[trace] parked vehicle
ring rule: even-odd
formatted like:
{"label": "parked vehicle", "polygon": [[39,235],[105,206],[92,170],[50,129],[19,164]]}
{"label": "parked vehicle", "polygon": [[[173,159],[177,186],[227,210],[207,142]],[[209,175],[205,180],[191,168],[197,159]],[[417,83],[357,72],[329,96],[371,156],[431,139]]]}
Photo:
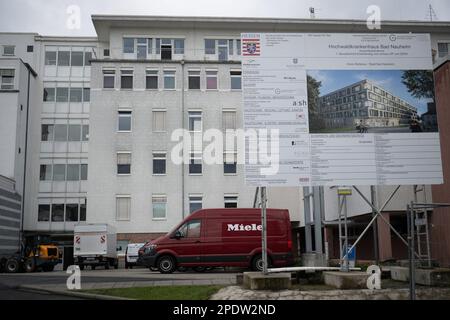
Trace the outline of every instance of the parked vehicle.
{"label": "parked vehicle", "polygon": [[146,244],[144,243],[130,243],[132,244],[128,244],[125,253],[125,268],[127,269],[137,265],[138,256],[138,252],[140,248],[141,248]]}
{"label": "parked vehicle", "polygon": [[[153,268],[157,267],[161,273],[172,273],[179,267],[214,267],[223,266],[250,267],[254,270],[262,270],[261,239],[261,210],[252,208],[224,208],[219,209],[202,209],[193,213],[186,218],[170,232],[166,235],[148,243],[139,252],[138,264]],[[267,209],[267,228],[268,236],[267,241],[269,264],[278,267],[292,265],[293,261],[290,218],[288,210],[282,209]]]}
{"label": "parked vehicle", "polygon": [[90,266],[92,270],[99,266],[104,266],[106,270],[110,267],[118,268],[118,260],[116,248],[117,242],[116,229],[108,224],[77,224],[74,229],[74,262],[83,270],[85,266]]}
{"label": "parked vehicle", "polygon": [[21,246],[18,242],[18,247],[16,253],[12,254],[4,254],[0,253],[0,272],[3,271],[10,273],[14,273],[22,271],[29,272],[33,272],[38,270],[42,270],[48,272],[53,271],[55,266],[60,262],[58,246],[52,242],[47,235],[36,234],[38,235],[25,236]]}

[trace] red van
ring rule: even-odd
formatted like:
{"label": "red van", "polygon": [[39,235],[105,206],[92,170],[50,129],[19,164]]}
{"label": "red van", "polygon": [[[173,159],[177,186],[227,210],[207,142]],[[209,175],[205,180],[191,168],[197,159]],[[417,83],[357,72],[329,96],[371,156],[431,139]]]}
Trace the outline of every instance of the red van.
{"label": "red van", "polygon": [[[172,273],[179,267],[212,267],[225,266],[250,267],[254,270],[262,270],[261,243],[261,210],[253,208],[222,208],[218,209],[201,209],[188,216],[168,234],[146,244],[139,252],[138,264],[151,268],[156,268],[162,273]],[[293,261],[290,219],[288,209],[267,209],[268,254],[270,266],[278,267],[292,265]]]}

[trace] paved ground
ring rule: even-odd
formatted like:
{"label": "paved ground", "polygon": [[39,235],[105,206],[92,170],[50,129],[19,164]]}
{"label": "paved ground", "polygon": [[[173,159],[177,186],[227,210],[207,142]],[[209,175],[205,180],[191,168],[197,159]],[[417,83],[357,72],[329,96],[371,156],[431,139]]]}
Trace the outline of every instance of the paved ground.
{"label": "paved ground", "polygon": [[19,289],[15,287],[11,287],[0,284],[0,300],[80,300],[81,298],[44,292],[31,290]]}
{"label": "paved ground", "polygon": [[[171,274],[161,274],[158,272],[152,272],[147,269],[137,268],[129,270],[124,269],[112,270],[87,270],[81,271],[81,289],[107,288],[173,285],[201,285],[214,284],[231,285],[236,284],[236,272],[226,272],[223,270],[211,271],[202,273],[192,272],[178,272]],[[0,274],[0,299],[3,299],[10,294],[18,299],[34,299],[40,293],[36,292],[26,292],[22,289],[31,290],[50,290],[56,292],[62,292],[67,290],[66,281],[70,275],[62,271],[54,271],[52,272],[20,273],[18,274]],[[59,299],[59,294],[53,295],[44,295],[39,298],[46,299]]]}

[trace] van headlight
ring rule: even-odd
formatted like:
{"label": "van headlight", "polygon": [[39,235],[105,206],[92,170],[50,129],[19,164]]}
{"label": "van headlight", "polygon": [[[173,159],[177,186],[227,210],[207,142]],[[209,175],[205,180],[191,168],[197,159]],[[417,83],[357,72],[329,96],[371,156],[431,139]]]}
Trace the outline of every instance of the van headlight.
{"label": "van headlight", "polygon": [[149,254],[154,251],[157,247],[157,245],[156,244],[152,244],[150,245],[145,248],[145,254]]}

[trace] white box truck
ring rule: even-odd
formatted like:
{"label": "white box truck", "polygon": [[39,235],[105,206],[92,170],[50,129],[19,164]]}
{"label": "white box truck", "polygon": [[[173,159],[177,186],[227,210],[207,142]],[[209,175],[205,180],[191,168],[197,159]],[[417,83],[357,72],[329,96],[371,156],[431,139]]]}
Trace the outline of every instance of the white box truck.
{"label": "white box truck", "polygon": [[118,260],[116,247],[117,245],[117,237],[115,228],[107,224],[76,224],[74,230],[74,263],[79,266],[82,271],[85,266],[90,266],[92,270],[97,266],[104,266],[106,270],[110,267],[118,268]]}

